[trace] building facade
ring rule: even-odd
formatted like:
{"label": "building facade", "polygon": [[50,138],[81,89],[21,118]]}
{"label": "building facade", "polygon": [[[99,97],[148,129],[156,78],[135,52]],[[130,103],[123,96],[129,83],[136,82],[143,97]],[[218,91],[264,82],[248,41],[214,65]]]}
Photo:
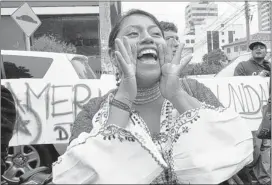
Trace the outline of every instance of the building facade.
{"label": "building facade", "polygon": [[193,51],[194,55],[192,61],[191,59],[191,63],[198,63],[202,62],[202,57],[206,54],[212,51],[212,50],[221,49],[223,45],[231,43],[236,41],[244,37],[244,33],[243,30],[244,28],[242,24],[237,24],[221,25],[215,24],[211,25],[211,22],[215,21],[214,20],[210,20],[210,23],[209,21],[202,25],[195,26],[195,35],[184,35],[182,39],[182,40],[185,44],[186,49],[187,48],[192,48],[191,50]]}
{"label": "building facade", "polygon": [[206,19],[217,18],[218,16],[218,5],[214,3],[210,3],[206,1],[201,1],[203,2],[192,2],[187,5],[185,9],[185,15],[186,31],[188,34],[192,34],[194,32],[194,28],[197,24],[198,25],[204,24]]}
{"label": "building facade", "polygon": [[185,44],[185,48],[189,48],[194,53],[194,57],[192,58],[191,63],[198,63],[202,62],[202,57],[206,54],[212,51],[212,50],[221,49],[222,45],[228,44],[234,42],[240,38],[242,38],[244,33],[243,30],[243,25],[239,24],[230,24],[224,25],[218,18],[218,6],[215,2],[201,1],[199,2],[192,2],[188,4],[185,10],[185,20],[186,24],[185,33],[182,40]]}
{"label": "building facade", "polygon": [[271,26],[272,8],[272,2],[270,1],[259,1],[258,4],[258,17],[259,31],[267,31],[271,30],[272,24]]}
{"label": "building facade", "polygon": [[[240,55],[245,53],[248,52],[247,42],[246,38],[242,38],[232,43],[222,46],[222,50],[224,51],[230,61],[234,59]],[[271,35],[270,31],[264,31],[251,35],[250,37],[250,41],[252,42],[256,41],[260,41],[266,44],[268,50],[271,50],[271,42],[270,35]]]}
{"label": "building facade", "polygon": [[207,31],[207,51],[210,52],[213,50],[217,49],[221,49],[221,46],[234,42],[243,37],[243,25],[239,24],[230,24],[232,25],[227,25],[227,27],[226,28],[223,24],[221,27],[221,29],[213,31]]}

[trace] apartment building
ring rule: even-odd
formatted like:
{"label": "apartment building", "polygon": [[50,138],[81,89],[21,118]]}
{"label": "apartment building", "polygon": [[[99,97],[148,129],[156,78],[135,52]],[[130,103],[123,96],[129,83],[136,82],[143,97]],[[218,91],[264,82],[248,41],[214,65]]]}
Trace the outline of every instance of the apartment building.
{"label": "apartment building", "polygon": [[188,34],[190,34],[194,33],[194,27],[197,25],[205,24],[205,20],[208,19],[218,18],[218,5],[214,3],[211,3],[207,1],[203,1],[201,2],[192,2],[187,5],[185,9],[185,19],[186,27],[188,31]]}
{"label": "apartment building", "polygon": [[258,19],[259,27],[259,31],[267,31],[271,30],[271,25],[272,9],[272,2],[270,1],[259,1],[258,4]]}

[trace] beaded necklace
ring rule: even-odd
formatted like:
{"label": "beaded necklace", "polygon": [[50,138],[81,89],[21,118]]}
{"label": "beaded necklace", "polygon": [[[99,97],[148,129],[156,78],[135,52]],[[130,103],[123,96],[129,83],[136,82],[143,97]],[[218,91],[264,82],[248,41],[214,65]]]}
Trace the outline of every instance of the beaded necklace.
{"label": "beaded necklace", "polygon": [[157,82],[153,87],[149,88],[139,88],[137,91],[137,95],[133,103],[137,105],[141,105],[149,103],[154,101],[158,99],[161,95],[159,84],[159,82]]}

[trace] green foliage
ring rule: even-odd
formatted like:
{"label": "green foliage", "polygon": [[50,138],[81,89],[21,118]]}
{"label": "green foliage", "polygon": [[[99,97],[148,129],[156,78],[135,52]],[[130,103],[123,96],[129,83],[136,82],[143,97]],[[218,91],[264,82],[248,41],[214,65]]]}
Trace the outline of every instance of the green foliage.
{"label": "green foliage", "polygon": [[221,60],[222,61],[226,61],[227,59],[227,57],[223,51],[220,50],[222,49],[218,49],[214,50],[209,53],[204,55],[202,59],[203,59],[204,62],[208,62],[209,64],[216,63],[214,64],[219,64]]}
{"label": "green foliage", "polygon": [[224,63],[227,59],[227,56],[219,49],[216,50],[213,50],[213,51],[203,56],[203,61],[202,63],[190,64],[187,65],[184,70],[183,73],[184,76],[193,75],[201,75],[216,74],[225,67],[222,65],[220,61],[224,61]]}
{"label": "green foliage", "polygon": [[58,40],[52,35],[44,35],[36,39],[34,39],[33,44],[31,48],[32,51],[43,51],[48,52],[65,53],[76,53],[76,48],[75,46],[71,44],[67,44],[66,42]]}

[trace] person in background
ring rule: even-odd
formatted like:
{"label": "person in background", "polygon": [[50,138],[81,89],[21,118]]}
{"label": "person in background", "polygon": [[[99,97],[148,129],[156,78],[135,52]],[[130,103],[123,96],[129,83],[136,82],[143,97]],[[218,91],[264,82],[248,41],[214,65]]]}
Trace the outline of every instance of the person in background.
{"label": "person in background", "polygon": [[172,22],[160,21],[160,25],[164,33],[166,42],[168,47],[171,51],[172,53],[173,58],[180,44],[181,44],[180,41],[178,34],[178,30],[177,26],[173,23]]}
{"label": "person in background", "polygon": [[[184,90],[189,94],[197,99],[201,102],[204,102],[208,104],[212,105],[216,107],[223,106],[221,103],[211,90],[203,84],[194,79],[189,78],[185,77],[181,77],[181,84]],[[160,25],[164,33],[166,43],[168,48],[171,53],[172,57],[174,57],[177,51],[179,46],[181,45],[180,40],[178,34],[178,30],[177,26],[173,23],[172,22],[160,21]]]}
{"label": "person in background", "polygon": [[270,74],[269,91],[269,97],[267,103],[268,104],[263,105],[262,109],[262,113],[263,117],[261,123],[257,132],[256,133],[257,137],[260,142],[258,143],[262,145],[257,149],[261,149],[258,152],[258,156],[256,164],[253,168],[254,175],[256,176],[259,183],[264,184],[270,185],[271,183],[271,76]]}
{"label": "person in background", "polygon": [[1,84],[1,184],[5,184],[5,180],[3,178],[2,180],[2,176],[6,169],[6,165],[5,161],[8,154],[8,151],[9,143],[12,137],[13,133],[14,126],[16,121],[16,113],[15,102],[13,97],[11,93],[7,88],[2,85]]}
{"label": "person in background", "polygon": [[[271,144],[271,140],[265,139],[258,139],[256,135],[256,131],[253,131],[254,147],[254,161],[249,165],[246,170],[247,171],[246,176],[247,181],[252,181],[253,178],[259,182],[257,183],[266,184],[270,184],[271,180],[271,164],[270,159],[271,151],[270,153]],[[252,57],[248,61],[244,61],[238,64],[235,69],[234,76],[256,76],[258,75],[264,77],[271,77],[271,63],[265,59],[267,52],[267,48],[264,43],[257,41],[259,42],[254,42],[249,45],[249,49],[250,49],[252,53]]]}
{"label": "person in background", "polygon": [[235,69],[234,74],[234,76],[254,76],[258,75],[267,77],[270,76],[271,67],[271,63],[265,59],[265,58],[267,54],[267,48],[265,44],[261,42],[254,42],[250,44],[249,47],[252,52],[252,58],[251,58],[247,61],[243,61],[239,63]]}

